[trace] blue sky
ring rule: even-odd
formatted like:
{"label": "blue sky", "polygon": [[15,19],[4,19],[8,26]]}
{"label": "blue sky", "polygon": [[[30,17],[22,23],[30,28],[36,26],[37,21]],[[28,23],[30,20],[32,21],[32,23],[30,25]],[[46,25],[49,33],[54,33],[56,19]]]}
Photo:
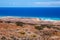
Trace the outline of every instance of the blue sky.
{"label": "blue sky", "polygon": [[0,7],[52,7],[50,6],[55,7],[60,7],[60,0],[0,0]]}

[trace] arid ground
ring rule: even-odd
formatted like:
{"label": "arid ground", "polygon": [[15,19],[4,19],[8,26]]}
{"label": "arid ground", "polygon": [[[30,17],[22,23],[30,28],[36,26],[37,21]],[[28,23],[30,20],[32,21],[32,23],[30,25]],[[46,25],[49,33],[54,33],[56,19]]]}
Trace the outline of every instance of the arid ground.
{"label": "arid ground", "polygon": [[60,21],[45,21],[38,18],[15,18],[11,17],[7,17],[5,18],[0,18],[0,40],[60,40]]}

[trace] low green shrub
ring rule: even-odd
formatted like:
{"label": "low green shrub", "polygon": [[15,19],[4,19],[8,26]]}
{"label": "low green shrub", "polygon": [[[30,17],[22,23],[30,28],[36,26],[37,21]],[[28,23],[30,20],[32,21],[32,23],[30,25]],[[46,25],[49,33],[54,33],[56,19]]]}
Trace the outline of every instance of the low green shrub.
{"label": "low green shrub", "polygon": [[19,26],[23,26],[25,24],[22,22],[16,22],[16,25]]}

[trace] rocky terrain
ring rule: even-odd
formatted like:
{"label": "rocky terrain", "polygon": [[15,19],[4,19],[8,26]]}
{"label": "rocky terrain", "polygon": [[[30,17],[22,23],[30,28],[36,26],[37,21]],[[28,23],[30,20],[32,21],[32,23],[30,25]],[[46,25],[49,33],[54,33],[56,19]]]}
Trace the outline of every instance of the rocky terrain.
{"label": "rocky terrain", "polygon": [[19,18],[7,17],[3,17],[5,18],[0,18],[0,40],[60,40],[60,21],[48,21],[42,20],[38,18]]}

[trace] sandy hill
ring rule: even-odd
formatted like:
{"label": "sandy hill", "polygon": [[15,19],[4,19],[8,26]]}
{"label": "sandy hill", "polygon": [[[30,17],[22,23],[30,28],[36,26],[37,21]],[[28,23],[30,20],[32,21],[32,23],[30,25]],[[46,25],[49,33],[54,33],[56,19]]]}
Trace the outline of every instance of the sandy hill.
{"label": "sandy hill", "polygon": [[60,22],[58,21],[45,21],[38,18],[20,18],[6,17],[2,17],[4,18],[0,18],[0,40],[60,40]]}

